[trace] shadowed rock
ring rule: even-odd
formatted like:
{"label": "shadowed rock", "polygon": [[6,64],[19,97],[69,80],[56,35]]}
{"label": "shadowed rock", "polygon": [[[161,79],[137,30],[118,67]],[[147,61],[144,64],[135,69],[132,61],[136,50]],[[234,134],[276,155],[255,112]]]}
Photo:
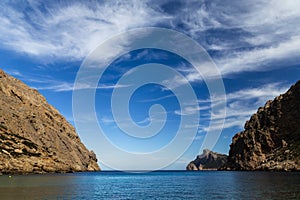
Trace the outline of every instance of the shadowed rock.
{"label": "shadowed rock", "polygon": [[188,164],[186,168],[188,170],[216,170],[226,163],[227,161],[227,155],[221,154],[216,153],[211,151],[207,149],[205,149],[201,155],[198,155],[196,159]]}
{"label": "shadowed rock", "polygon": [[245,130],[237,134],[233,137],[228,159],[228,163],[224,169],[233,170],[281,170],[285,171],[296,170],[300,170],[300,81],[299,81],[294,85],[284,94],[277,97],[272,101],[267,102],[264,107],[260,107],[257,112],[251,116],[250,120],[245,123]]}

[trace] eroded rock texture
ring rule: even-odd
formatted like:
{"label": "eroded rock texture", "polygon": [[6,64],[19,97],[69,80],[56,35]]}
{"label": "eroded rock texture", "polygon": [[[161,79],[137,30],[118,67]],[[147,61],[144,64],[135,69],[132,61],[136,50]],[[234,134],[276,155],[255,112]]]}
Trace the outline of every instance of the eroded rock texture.
{"label": "eroded rock texture", "polygon": [[89,171],[96,171],[100,170],[94,153],[89,151],[81,142],[73,127],[55,108],[48,104],[44,97],[36,90],[30,88],[20,81],[8,75],[0,69],[0,173],[35,173],[58,172]]}
{"label": "eroded rock texture", "polygon": [[286,171],[295,170],[300,170],[300,81],[299,81],[294,85],[284,94],[277,97],[272,101],[267,102],[264,107],[260,107],[257,112],[251,116],[250,120],[245,123],[245,130],[235,135],[230,146],[229,159],[228,157],[227,169],[238,170],[282,170]]}

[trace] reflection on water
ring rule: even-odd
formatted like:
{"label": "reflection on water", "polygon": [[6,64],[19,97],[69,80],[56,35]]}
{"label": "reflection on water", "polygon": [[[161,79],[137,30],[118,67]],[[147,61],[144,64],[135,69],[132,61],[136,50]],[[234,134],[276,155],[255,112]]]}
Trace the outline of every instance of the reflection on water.
{"label": "reflection on water", "polygon": [[187,199],[267,199],[300,199],[300,173],[294,172],[289,173],[267,172],[227,172],[211,171],[196,172],[180,171],[176,172],[168,171],[163,172],[139,173],[103,172],[66,174],[32,175],[5,176],[0,176],[0,198],[5,199],[94,199]]}

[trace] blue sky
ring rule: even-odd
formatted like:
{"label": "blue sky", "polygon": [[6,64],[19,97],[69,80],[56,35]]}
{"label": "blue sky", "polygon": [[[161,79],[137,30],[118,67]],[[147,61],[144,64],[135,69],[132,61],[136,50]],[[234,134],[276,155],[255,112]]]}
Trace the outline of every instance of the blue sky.
{"label": "blue sky", "polygon": [[[152,1],[41,1],[23,0],[25,1],[1,1],[0,26],[0,66],[3,70],[37,89],[45,96],[49,103],[53,105],[66,117],[69,122],[75,125],[72,108],[72,98],[74,82],[83,60],[100,45],[114,36],[136,28],[155,27],[171,29],[187,35],[197,42],[205,49],[216,65],[222,77],[226,94],[226,114],[224,127],[219,112],[212,112],[212,102],[206,83],[186,60],[173,53],[156,49],[142,49],[131,51],[114,60],[106,69],[97,86],[95,98],[95,109],[98,121],[106,135],[115,145],[126,151],[144,153],[162,148],[175,137],[179,122],[182,116],[200,113],[200,119],[196,136],[187,151],[166,169],[184,169],[187,163],[195,158],[199,153],[208,129],[222,129],[222,133],[212,150],[227,154],[232,136],[243,129],[244,124],[255,111],[267,101],[284,92],[300,78],[300,5],[296,0],[276,1],[199,1],[172,1],[168,0]],[[121,77],[134,68],[146,63],[158,63],[169,66],[183,75],[193,88],[197,97],[197,106],[188,106],[180,110],[180,105],[172,89],[183,83],[180,78],[164,80],[165,87],[159,84],[147,84],[137,89],[130,98],[129,107],[132,120],[140,126],[147,126],[151,121],[149,110],[153,104],[161,104],[166,111],[166,120],[164,126],[158,134],[148,139],[138,139],[124,134],[115,122],[111,107],[111,95]],[[96,131],[87,127],[78,133],[85,144],[96,152],[100,165],[104,169],[110,169],[100,159],[109,154],[91,134]],[[146,161],[138,165],[125,158],[119,157],[119,169],[134,169],[149,165]],[[161,163],[165,155],[148,161]],[[112,48],[107,50],[108,55],[113,55],[119,51]],[[157,119],[153,115],[152,122],[162,120],[160,114]],[[84,123],[88,124],[89,116],[85,116]],[[209,127],[209,122],[214,122],[214,127]],[[111,155],[112,160],[119,155]],[[209,69],[202,74],[209,74]],[[123,119],[124,124],[130,119]],[[217,96],[214,101],[219,101]]]}

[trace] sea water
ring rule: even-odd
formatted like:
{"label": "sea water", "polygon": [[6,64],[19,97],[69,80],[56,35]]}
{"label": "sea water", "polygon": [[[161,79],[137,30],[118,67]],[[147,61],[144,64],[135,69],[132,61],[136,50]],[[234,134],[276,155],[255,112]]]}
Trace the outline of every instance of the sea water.
{"label": "sea water", "polygon": [[184,199],[300,199],[300,173],[296,172],[246,172],[224,171],[163,171],[146,173],[138,172],[118,172],[104,171],[102,172],[59,174],[29,175],[15,175],[11,176],[5,175],[0,176],[0,199],[85,199]]}

